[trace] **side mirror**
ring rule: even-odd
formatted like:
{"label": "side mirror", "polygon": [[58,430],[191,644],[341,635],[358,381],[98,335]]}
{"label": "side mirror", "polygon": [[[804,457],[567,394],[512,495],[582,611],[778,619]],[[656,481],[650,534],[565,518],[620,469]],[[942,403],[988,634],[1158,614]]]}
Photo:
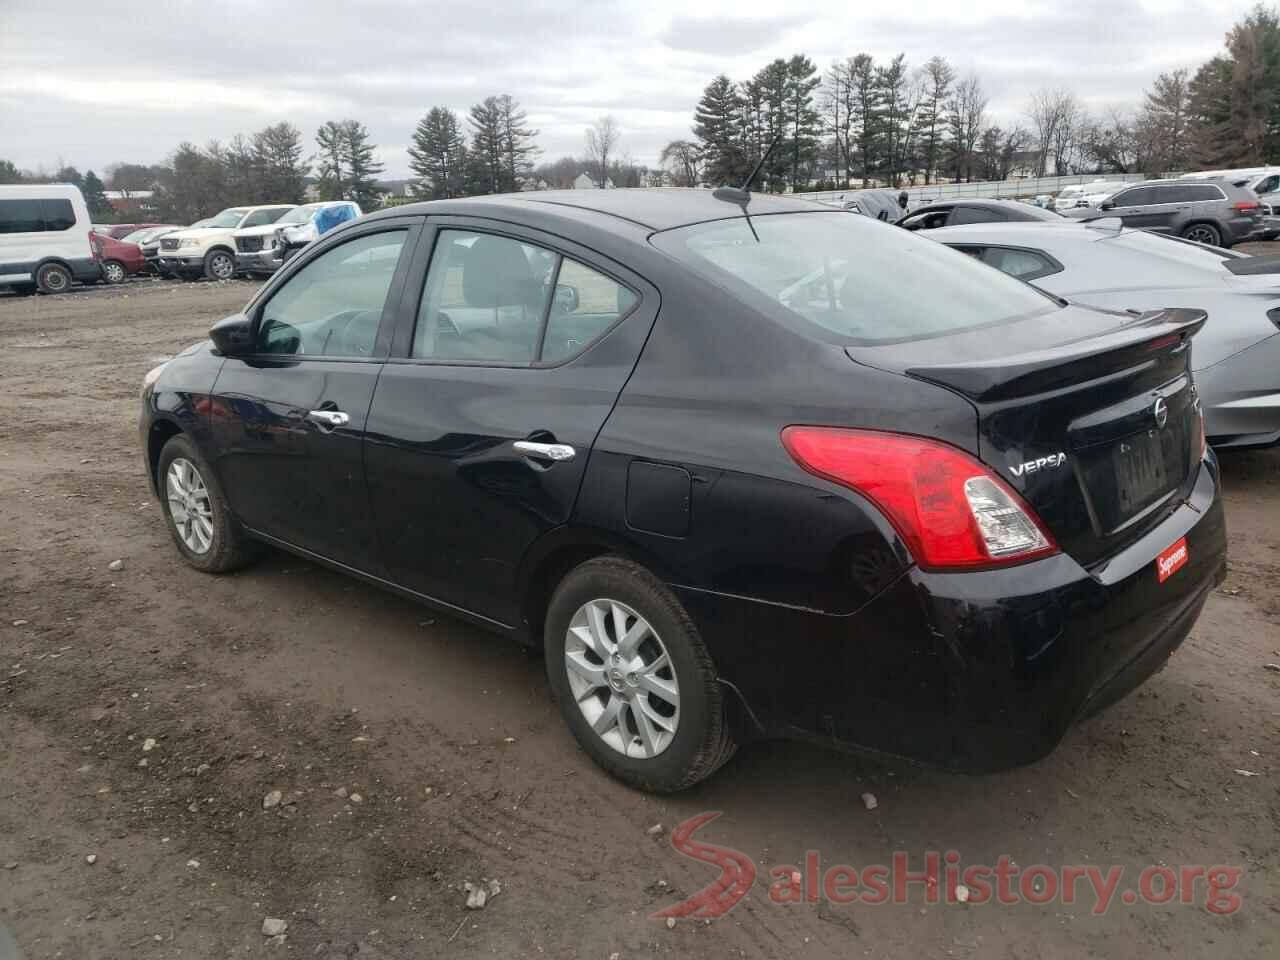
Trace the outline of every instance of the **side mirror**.
{"label": "side mirror", "polygon": [[237,314],[225,318],[217,322],[210,328],[209,335],[217,351],[224,356],[233,356],[250,352],[253,342],[253,328],[251,319],[243,314]]}
{"label": "side mirror", "polygon": [[1110,210],[1115,208],[1117,206],[1113,200],[1104,200],[1100,205],[1100,210]]}
{"label": "side mirror", "polygon": [[569,284],[557,284],[554,293],[554,305],[557,310],[566,313],[571,313],[578,309],[580,301],[577,288]]}

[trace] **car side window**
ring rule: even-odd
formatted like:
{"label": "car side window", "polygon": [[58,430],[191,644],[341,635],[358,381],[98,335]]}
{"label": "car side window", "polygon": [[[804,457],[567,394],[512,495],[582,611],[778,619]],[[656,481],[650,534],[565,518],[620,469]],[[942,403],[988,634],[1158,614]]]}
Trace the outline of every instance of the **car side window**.
{"label": "car side window", "polygon": [[259,210],[252,213],[245,219],[241,225],[241,229],[271,224],[280,218],[287,211],[284,207],[279,209],[263,210]]}
{"label": "car side window", "polygon": [[536,358],[558,258],[553,252],[512,238],[460,230],[442,230],[438,235],[428,271],[412,347],[412,357],[425,359],[509,363],[532,363]]}
{"label": "car side window", "polygon": [[639,301],[636,293],[590,267],[541,246],[508,237],[464,230],[444,229],[438,235],[429,266],[411,348],[411,357],[438,361],[532,365],[537,362],[558,363],[577,355],[598,339]]}
{"label": "car side window", "polygon": [[560,362],[580,352],[600,337],[638,302],[636,294],[628,288],[577,261],[565,258],[561,261],[540,360],[552,363]]}
{"label": "car side window", "polygon": [[1116,207],[1138,206],[1152,202],[1150,188],[1133,188],[1114,195],[1111,200]]}
{"label": "car side window", "polygon": [[1023,280],[1031,280],[1058,272],[1063,268],[1044,254],[1030,250],[992,247],[987,248],[983,256],[984,261],[1005,273]]}
{"label": "car side window", "polygon": [[1280,176],[1274,175],[1265,178],[1258,183],[1254,188],[1254,192],[1260,195],[1275,192],[1280,185]]}
{"label": "car side window", "polygon": [[1175,188],[1177,194],[1176,198],[1177,202],[1221,201],[1224,197],[1221,188],[1210,184],[1204,185],[1192,185]]}
{"label": "car side window", "polygon": [[947,223],[953,225],[992,222],[998,222],[1004,219],[998,212],[989,209],[976,207],[958,206],[953,211]]}
{"label": "car side window", "polygon": [[938,228],[946,224],[948,216],[952,211],[951,207],[919,212],[905,219],[900,225],[904,228],[913,231],[917,230]]}
{"label": "car side window", "polygon": [[277,290],[262,308],[257,340],[256,353],[326,357],[366,358],[372,355],[382,314],[406,236],[404,228],[360,236],[330,249],[306,264]]}

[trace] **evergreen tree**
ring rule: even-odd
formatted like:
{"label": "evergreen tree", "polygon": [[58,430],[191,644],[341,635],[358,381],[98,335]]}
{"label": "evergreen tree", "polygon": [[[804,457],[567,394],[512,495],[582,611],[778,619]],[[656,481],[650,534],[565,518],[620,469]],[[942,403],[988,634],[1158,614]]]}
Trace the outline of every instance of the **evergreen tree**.
{"label": "evergreen tree", "polygon": [[517,100],[506,93],[495,98],[496,112],[501,143],[501,192],[515,192],[521,189],[523,181],[528,178],[533,166],[533,159],[539,151],[534,142],[538,131],[526,127],[526,114]]}
{"label": "evergreen tree", "polygon": [[920,106],[916,118],[917,140],[923,165],[924,183],[929,184],[936,175],[941,162],[946,130],[944,108],[949,98],[955,75],[953,70],[944,58],[936,56],[925,63],[922,72],[923,87]]}
{"label": "evergreen tree", "polygon": [[14,184],[22,182],[23,178],[21,173],[13,162],[5,159],[0,159],[0,184]]}
{"label": "evergreen tree", "polygon": [[97,220],[105,218],[113,214],[113,210],[105,194],[104,185],[93,170],[88,170],[79,184],[91,218]]}
{"label": "evergreen tree", "polygon": [[458,117],[448,108],[434,107],[418,122],[409,149],[410,167],[417,178],[416,191],[421,195],[436,199],[464,196],[467,158],[465,140]]}
{"label": "evergreen tree", "polygon": [[1189,73],[1185,68],[1161,74],[1156,78],[1152,89],[1146,92],[1143,114],[1139,122],[1142,127],[1151,133],[1153,156],[1148,159],[1155,169],[1166,171],[1180,171],[1186,168],[1189,159],[1190,145],[1189,129],[1191,122]]}
{"label": "evergreen tree", "polygon": [[309,164],[304,161],[301,132],[288,122],[279,122],[254,134],[252,142],[253,167],[257,176],[257,188],[255,192],[260,202],[300,203],[304,197],[306,177],[309,171]]}
{"label": "evergreen tree", "polygon": [[869,186],[879,155],[878,125],[877,73],[873,58],[869,54],[859,53],[849,62],[849,79],[851,110],[851,133],[863,187]]}
{"label": "evergreen tree", "polygon": [[469,156],[471,161],[468,168],[469,193],[492,194],[505,192],[505,137],[502,110],[497,97],[492,96],[472,106],[468,115],[468,122],[472,128]]}
{"label": "evergreen tree", "polygon": [[268,202],[271,198],[264,195],[253,146],[243,135],[237,134],[227,144],[224,154],[227,187],[230,195],[237,198],[235,202],[242,203]]}
{"label": "evergreen tree", "polygon": [[742,115],[742,98],[735,84],[723,74],[714,79],[706,88],[697,106],[693,132],[699,143],[700,152],[704,159],[704,178],[713,185],[736,184],[750,172],[744,149],[744,127]]}
{"label": "evergreen tree", "polygon": [[347,171],[345,190],[346,198],[353,200],[366,210],[374,209],[379,203],[382,192],[377,188],[376,179],[385,167],[376,158],[376,146],[370,143],[370,135],[363,124],[355,120],[342,121],[342,159]]}
{"label": "evergreen tree", "polygon": [[83,178],[77,168],[73,166],[68,165],[62,167],[55,173],[53,178],[54,182],[71,184],[82,188]]}
{"label": "evergreen tree", "polygon": [[795,55],[787,63],[785,95],[786,133],[789,140],[789,182],[793,192],[809,180],[817,157],[820,131],[820,116],[814,106],[814,93],[820,83],[816,67],[804,55]]}
{"label": "evergreen tree", "polygon": [[348,180],[345,161],[345,143],[344,124],[333,121],[328,121],[317,130],[316,139],[319,150],[317,158],[318,194],[322,200],[331,201],[347,198],[346,187]]}

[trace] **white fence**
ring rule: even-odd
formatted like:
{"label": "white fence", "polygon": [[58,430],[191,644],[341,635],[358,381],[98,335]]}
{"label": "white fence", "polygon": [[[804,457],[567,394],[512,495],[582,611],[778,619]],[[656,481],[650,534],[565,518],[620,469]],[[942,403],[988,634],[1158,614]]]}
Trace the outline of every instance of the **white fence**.
{"label": "white fence", "polygon": [[[1044,194],[1055,194],[1065,186],[1104,180],[1111,182],[1146,180],[1145,174],[1094,174],[962,183],[938,183],[903,187],[908,194],[911,206],[940,199],[973,198],[1026,198]],[[838,200],[858,187],[847,190],[797,193],[792,196],[821,201]]]}

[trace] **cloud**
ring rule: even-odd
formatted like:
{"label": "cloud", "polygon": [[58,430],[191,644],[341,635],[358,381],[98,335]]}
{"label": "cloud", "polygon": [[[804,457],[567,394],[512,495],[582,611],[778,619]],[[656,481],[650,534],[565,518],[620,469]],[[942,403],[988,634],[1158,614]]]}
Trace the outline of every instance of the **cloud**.
{"label": "cloud", "polygon": [[934,54],[946,56],[960,73],[976,70],[984,82],[994,120],[1018,123],[1030,92],[1040,86],[1069,87],[1099,113],[1113,104],[1136,104],[1158,71],[1195,65],[1221,48],[1224,33],[1255,0],[1037,0],[1011,5],[1005,0],[916,0],[883,10],[811,2],[780,7],[762,0],[702,0],[694,17],[684,3],[556,0],[276,0],[150,1],[143,16],[120,17],[95,0],[19,4],[0,0],[0,155],[25,167],[54,167],[59,161],[100,169],[114,160],[158,161],[182,141],[226,140],[284,118],[311,136],[323,121],[351,116],[365,122],[386,159],[388,177],[408,173],[403,148],[418,118],[435,104],[463,113],[486,95],[509,92],[526,107],[545,159],[583,152],[583,128],[601,114],[614,114],[623,130],[622,150],[641,162],[654,163],[665,141],[688,136],[693,110],[705,84],[719,72],[744,80],[774,57],[805,53],[821,68],[863,50],[882,60],[902,51],[915,66]]}

